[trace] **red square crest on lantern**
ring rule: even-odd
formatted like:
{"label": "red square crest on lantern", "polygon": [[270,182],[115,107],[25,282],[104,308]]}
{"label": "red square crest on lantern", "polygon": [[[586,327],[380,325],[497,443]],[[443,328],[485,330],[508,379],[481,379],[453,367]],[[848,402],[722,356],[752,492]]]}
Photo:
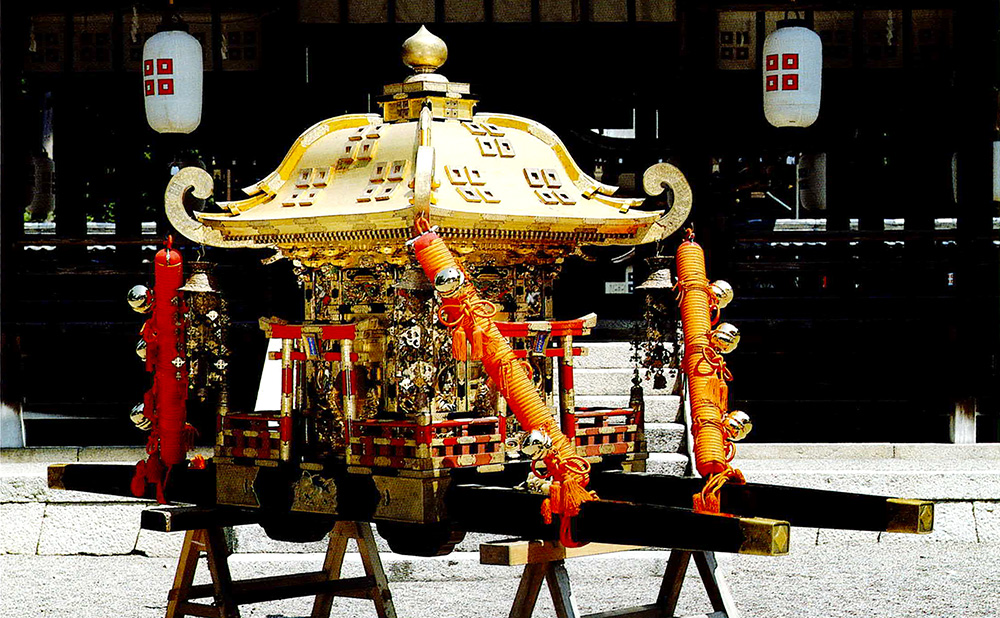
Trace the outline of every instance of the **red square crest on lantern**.
{"label": "red square crest on lantern", "polygon": [[799,56],[796,52],[792,54],[782,54],[782,68],[786,70],[794,70],[798,69],[799,65]]}
{"label": "red square crest on lantern", "polygon": [[768,75],[765,79],[765,87],[768,92],[778,90],[778,79],[777,75]]}
{"label": "red square crest on lantern", "polygon": [[158,87],[158,95],[172,95],[174,92],[174,84],[172,79],[162,79],[157,81]]}
{"label": "red square crest on lantern", "polygon": [[151,96],[155,94],[155,89],[154,80],[144,80],[144,92],[145,96]]}
{"label": "red square crest on lantern", "polygon": [[163,59],[157,59],[157,74],[173,74],[173,66],[171,58],[167,58]]}
{"label": "red square crest on lantern", "polygon": [[153,60],[145,60],[143,63],[143,75],[148,76],[153,75],[154,69],[153,64]]}
{"label": "red square crest on lantern", "polygon": [[778,54],[773,54],[771,55],[767,55],[765,61],[765,67],[767,71],[772,71],[778,69]]}
{"label": "red square crest on lantern", "polygon": [[798,75],[794,73],[792,74],[786,74],[782,76],[782,90],[798,90]]}

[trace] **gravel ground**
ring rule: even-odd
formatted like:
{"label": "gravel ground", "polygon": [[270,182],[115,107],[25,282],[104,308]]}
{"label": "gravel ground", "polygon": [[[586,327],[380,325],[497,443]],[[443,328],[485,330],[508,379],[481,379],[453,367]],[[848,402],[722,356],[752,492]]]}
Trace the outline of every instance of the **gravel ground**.
{"label": "gravel ground", "polygon": [[[883,547],[866,544],[799,545],[786,557],[718,556],[742,615],[750,617],[836,617],[857,616],[894,618],[929,617],[995,618],[1000,615],[1000,545],[979,543],[915,542]],[[174,560],[133,555],[120,557],[0,555],[0,618],[31,616],[149,618],[162,616],[175,565]],[[403,617],[466,618],[481,616],[506,616],[517,585],[518,568],[477,565],[474,553],[415,563],[389,556],[384,557],[398,614]],[[666,552],[643,552],[618,560],[581,558],[568,562],[578,608],[584,613],[653,602],[660,582],[652,573],[662,569]],[[282,555],[237,555],[230,560],[235,578],[317,569],[321,563],[322,555]],[[291,618],[310,615],[311,598],[257,604],[241,608],[243,617]],[[683,614],[708,611],[709,607],[696,579],[688,578],[678,610]],[[369,602],[344,599],[336,601],[332,616],[371,617],[375,615]],[[535,615],[541,617],[554,616],[551,603],[543,589]],[[360,573],[356,557],[348,557],[344,576]],[[203,581],[207,568],[198,568]]]}

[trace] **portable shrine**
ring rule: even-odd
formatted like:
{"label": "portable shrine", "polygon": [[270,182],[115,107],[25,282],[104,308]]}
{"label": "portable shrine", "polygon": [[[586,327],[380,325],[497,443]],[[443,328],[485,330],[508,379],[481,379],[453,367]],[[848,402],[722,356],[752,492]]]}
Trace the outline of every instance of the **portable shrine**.
{"label": "portable shrine", "polygon": [[[214,595],[216,615],[236,615],[238,603],[316,593],[318,616],[337,593],[373,598],[382,616],[392,611],[367,522],[373,522],[395,552],[424,556],[448,553],[467,530],[507,534],[535,542],[493,548],[489,561],[527,565],[522,587],[536,596],[543,576],[560,591],[560,560],[603,547],[592,542],[681,549],[667,573],[676,593],[691,554],[710,573],[713,551],[778,555],[788,553],[791,525],[922,533],[932,528],[931,502],[754,484],[733,467],[734,446],[751,428],[747,414],[727,408],[730,373],[723,356],[738,344],[739,331],[719,318],[734,293],[726,282],[708,280],[703,253],[690,231],[681,238],[693,197],[681,172],[669,164],[654,165],[643,180],[653,198],[669,188],[674,200],[630,198],[584,173],[552,130],[524,117],[478,111],[468,83],[451,82],[438,72],[448,55],[445,43],[422,28],[403,45],[403,60],[415,74],[382,90],[381,113],[340,116],[316,123],[297,139],[276,170],[245,190],[247,199],[215,203],[218,209],[190,212],[190,201],[210,198],[213,180],[202,168],[183,168],[171,180],[164,195],[168,219],[180,234],[196,244],[232,249],[263,248],[292,263],[304,297],[302,315],[261,318],[262,337],[272,340],[273,396],[252,409],[229,409],[226,336],[227,307],[205,264],[197,265],[183,285],[179,252],[168,245],[157,257],[154,290],[134,290],[130,303],[152,316],[143,331],[144,353],[155,383],[133,420],[150,429],[149,458],[136,466],[54,465],[49,480],[54,487],[123,494],[196,505],[147,510],[142,525],[158,530],[190,530],[173,596],[172,615],[209,611],[188,599]],[[552,287],[563,262],[587,245],[639,245],[666,241],[678,246],[675,280],[662,268],[644,286],[657,330],[677,328],[666,307],[678,302],[680,368],[698,476],[682,478],[646,473],[642,381],[635,379],[628,408],[581,408],[575,403],[573,367],[597,318],[580,305],[577,319],[554,320]],[[324,572],[293,580],[229,582],[219,527],[258,523],[275,539],[315,541],[337,526]],[[213,458],[189,461],[185,396],[214,404],[216,434]],[[345,535],[365,543],[367,578],[352,585],[336,582]],[[207,552],[222,589],[190,586],[199,547]],[[636,356],[662,371],[662,345],[638,342]],[[656,607],[670,614],[677,595]]]}

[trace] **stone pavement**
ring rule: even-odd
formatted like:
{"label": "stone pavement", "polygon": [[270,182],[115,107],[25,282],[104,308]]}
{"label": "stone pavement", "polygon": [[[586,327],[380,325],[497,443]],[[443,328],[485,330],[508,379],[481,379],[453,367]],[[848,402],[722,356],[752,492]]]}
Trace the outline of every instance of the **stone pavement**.
{"label": "stone pavement", "polygon": [[[751,481],[936,499],[936,532],[927,536],[899,535],[793,528],[789,557],[719,556],[737,602],[746,616],[933,616],[994,617],[1000,615],[1000,445],[801,444],[797,445],[741,444],[736,462]],[[0,466],[0,554],[0,618],[28,616],[162,616],[182,535],[139,531],[140,501],[46,489],[45,468],[49,461],[135,461],[140,455],[126,449],[4,450]],[[476,550],[484,535],[470,535],[451,556],[432,560],[386,554],[383,558],[401,616],[506,616],[517,584],[518,568],[479,565]],[[649,550],[570,560],[569,565],[579,608],[586,612],[653,602],[668,552]],[[232,559],[235,577],[246,577],[316,569],[321,565],[323,544],[286,544],[267,539],[256,525],[236,527],[236,554]],[[309,615],[308,598],[245,606],[243,616],[293,617]],[[689,578],[679,611],[707,611],[708,606],[697,581]],[[334,606],[336,616],[374,616],[370,603],[343,599]],[[677,465],[669,454],[653,454],[653,472]],[[544,593],[535,615],[552,616],[552,608]],[[345,575],[361,571],[356,554],[350,554]]]}
{"label": "stone pavement", "polygon": [[[995,618],[1000,612],[1000,543],[926,542],[912,538],[878,546],[851,541],[841,543],[793,545],[791,555],[780,557],[719,555],[720,564],[743,616],[764,618],[833,617],[917,618],[934,617]],[[25,616],[150,618],[163,616],[175,562],[169,558],[136,556],[30,556],[0,555],[0,618],[20,618]],[[479,565],[475,554],[466,552],[442,558],[417,559],[388,555],[382,556],[400,617],[466,618],[507,616],[517,585],[518,568]],[[653,602],[668,552],[644,551],[568,561],[577,606],[584,613]],[[238,554],[231,559],[234,576],[239,578],[318,569],[323,559],[320,554]],[[242,606],[243,617],[291,618],[310,615],[311,599],[303,598]],[[698,581],[689,575],[677,610],[683,614],[710,610]],[[331,615],[339,617],[375,617],[371,604],[365,601],[338,599]],[[534,615],[547,618],[555,614],[544,589]],[[348,555],[344,576],[360,575],[361,568],[357,555]],[[199,570],[203,580],[206,569],[203,563]]]}

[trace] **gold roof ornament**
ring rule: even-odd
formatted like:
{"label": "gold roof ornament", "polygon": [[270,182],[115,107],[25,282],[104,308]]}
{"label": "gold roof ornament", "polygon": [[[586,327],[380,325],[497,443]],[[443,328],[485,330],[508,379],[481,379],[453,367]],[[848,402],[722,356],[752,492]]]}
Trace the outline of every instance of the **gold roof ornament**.
{"label": "gold roof ornament", "polygon": [[374,260],[402,264],[410,259],[404,243],[412,237],[416,219],[426,218],[456,251],[471,259],[488,256],[499,263],[555,260],[576,251],[580,245],[634,245],[657,241],[678,229],[690,208],[691,192],[680,171],[657,175],[658,187],[671,186],[674,204],[667,210],[639,210],[645,199],[616,196],[617,187],[603,184],[585,173],[553,132],[533,120],[512,115],[474,112],[478,101],[469,97],[470,84],[450,81],[435,72],[447,59],[447,45],[423,27],[403,44],[403,61],[417,72],[405,81],[384,86],[380,114],[350,114],[321,121],[308,129],[297,139],[276,170],[245,190],[248,199],[218,203],[223,213],[186,212],[182,197],[189,191],[203,200],[211,194],[213,183],[207,171],[186,167],[171,179],[165,194],[167,217],[179,232],[195,242],[213,246],[271,248],[308,266],[332,265],[345,266]]}
{"label": "gold roof ornament", "polygon": [[[405,41],[402,46],[402,59],[404,64],[414,70],[416,75],[409,77],[407,81],[417,81],[422,75],[422,79],[426,79],[446,62],[448,55],[447,45],[442,39],[430,33],[423,24],[416,33]],[[435,75],[437,81],[448,82],[444,76]]]}

